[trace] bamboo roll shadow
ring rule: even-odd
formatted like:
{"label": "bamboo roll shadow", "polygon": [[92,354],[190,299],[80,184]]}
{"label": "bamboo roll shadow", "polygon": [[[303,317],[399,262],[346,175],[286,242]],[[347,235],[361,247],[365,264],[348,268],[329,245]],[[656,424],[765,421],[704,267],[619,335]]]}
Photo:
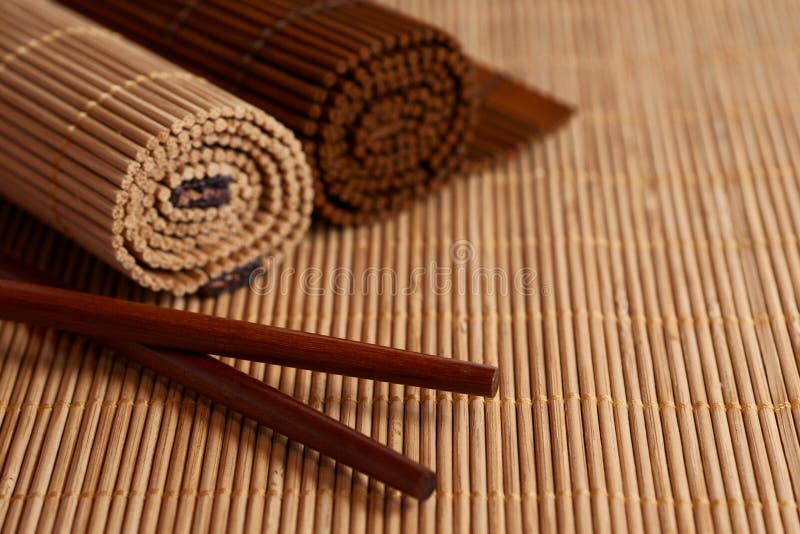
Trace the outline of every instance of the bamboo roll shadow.
{"label": "bamboo roll shadow", "polygon": [[280,256],[303,235],[309,225],[313,202],[312,177],[299,140],[273,117],[208,82],[64,8],[42,0],[9,0],[0,4],[0,166],[0,192],[144,286],[180,294],[201,291],[211,293],[246,280],[249,273],[264,255]]}
{"label": "bamboo roll shadow", "polygon": [[67,4],[194,71],[199,72],[277,117],[302,139],[315,176],[315,206],[317,215],[335,224],[362,223],[386,216],[406,206],[410,200],[441,186],[458,173],[475,168],[510,153],[529,140],[560,126],[572,112],[568,106],[476,64],[464,55],[455,39],[437,28],[375,3],[354,0],[107,0],[61,0]]}

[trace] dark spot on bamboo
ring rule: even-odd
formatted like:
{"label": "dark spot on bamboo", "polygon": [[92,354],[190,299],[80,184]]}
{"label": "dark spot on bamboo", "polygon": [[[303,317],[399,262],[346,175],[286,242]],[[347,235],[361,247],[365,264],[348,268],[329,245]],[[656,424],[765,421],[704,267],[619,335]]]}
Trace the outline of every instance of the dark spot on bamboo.
{"label": "dark spot on bamboo", "polygon": [[261,260],[259,258],[236,268],[233,270],[222,274],[210,280],[198,289],[198,294],[202,297],[211,297],[243,287],[247,283],[252,272],[261,266]]}
{"label": "dark spot on bamboo", "polygon": [[186,209],[191,208],[202,208],[219,206],[224,205],[230,202],[230,191],[229,186],[232,180],[231,176],[218,176],[206,178],[190,180],[182,183],[173,189],[170,199],[173,206]]}

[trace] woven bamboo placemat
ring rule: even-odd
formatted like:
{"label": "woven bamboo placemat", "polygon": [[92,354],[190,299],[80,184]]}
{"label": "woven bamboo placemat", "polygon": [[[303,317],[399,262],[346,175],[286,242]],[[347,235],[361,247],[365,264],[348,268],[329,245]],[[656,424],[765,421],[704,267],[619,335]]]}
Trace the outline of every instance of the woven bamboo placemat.
{"label": "woven bamboo placemat", "polygon": [[580,112],[568,128],[504,166],[459,181],[414,209],[381,224],[342,230],[317,228],[280,270],[281,278],[213,300],[177,299],[144,293],[14,207],[0,206],[1,243],[88,289],[210,313],[500,364],[502,393],[492,401],[235,361],[239,367],[437,469],[440,485],[434,497],[422,504],[392,491],[72,336],[6,323],[0,330],[0,518],[3,529],[224,529],[275,532],[453,531],[612,530],[797,530],[800,489],[800,377],[797,360],[800,350],[800,186],[800,124],[797,2],[783,1],[711,0],[703,2],[468,0],[394,0],[392,4],[452,30],[473,54],[578,104]]}

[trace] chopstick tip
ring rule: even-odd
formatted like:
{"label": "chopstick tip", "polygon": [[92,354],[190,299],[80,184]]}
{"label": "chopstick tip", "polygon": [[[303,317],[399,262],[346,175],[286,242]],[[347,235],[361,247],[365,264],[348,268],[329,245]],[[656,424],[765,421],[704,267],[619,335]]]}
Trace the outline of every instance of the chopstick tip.
{"label": "chopstick tip", "polygon": [[420,501],[425,500],[431,496],[437,485],[437,478],[435,473],[428,469],[423,476],[419,480],[417,485],[416,496]]}
{"label": "chopstick tip", "polygon": [[489,388],[488,397],[491,398],[495,397],[498,391],[499,387],[499,377],[500,377],[498,368],[494,368],[494,374],[493,374]]}

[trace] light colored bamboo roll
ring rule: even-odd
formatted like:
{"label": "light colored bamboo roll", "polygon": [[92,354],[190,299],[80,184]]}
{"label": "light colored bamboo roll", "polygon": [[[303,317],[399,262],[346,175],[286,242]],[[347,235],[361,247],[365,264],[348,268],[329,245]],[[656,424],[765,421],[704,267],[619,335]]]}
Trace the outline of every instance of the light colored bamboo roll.
{"label": "light colored bamboo roll", "polygon": [[263,256],[279,257],[303,235],[309,225],[313,199],[311,175],[299,142],[289,130],[268,114],[66,9],[43,0],[8,0],[0,5],[0,192],[146,287],[180,294],[214,290],[242,281]]}

